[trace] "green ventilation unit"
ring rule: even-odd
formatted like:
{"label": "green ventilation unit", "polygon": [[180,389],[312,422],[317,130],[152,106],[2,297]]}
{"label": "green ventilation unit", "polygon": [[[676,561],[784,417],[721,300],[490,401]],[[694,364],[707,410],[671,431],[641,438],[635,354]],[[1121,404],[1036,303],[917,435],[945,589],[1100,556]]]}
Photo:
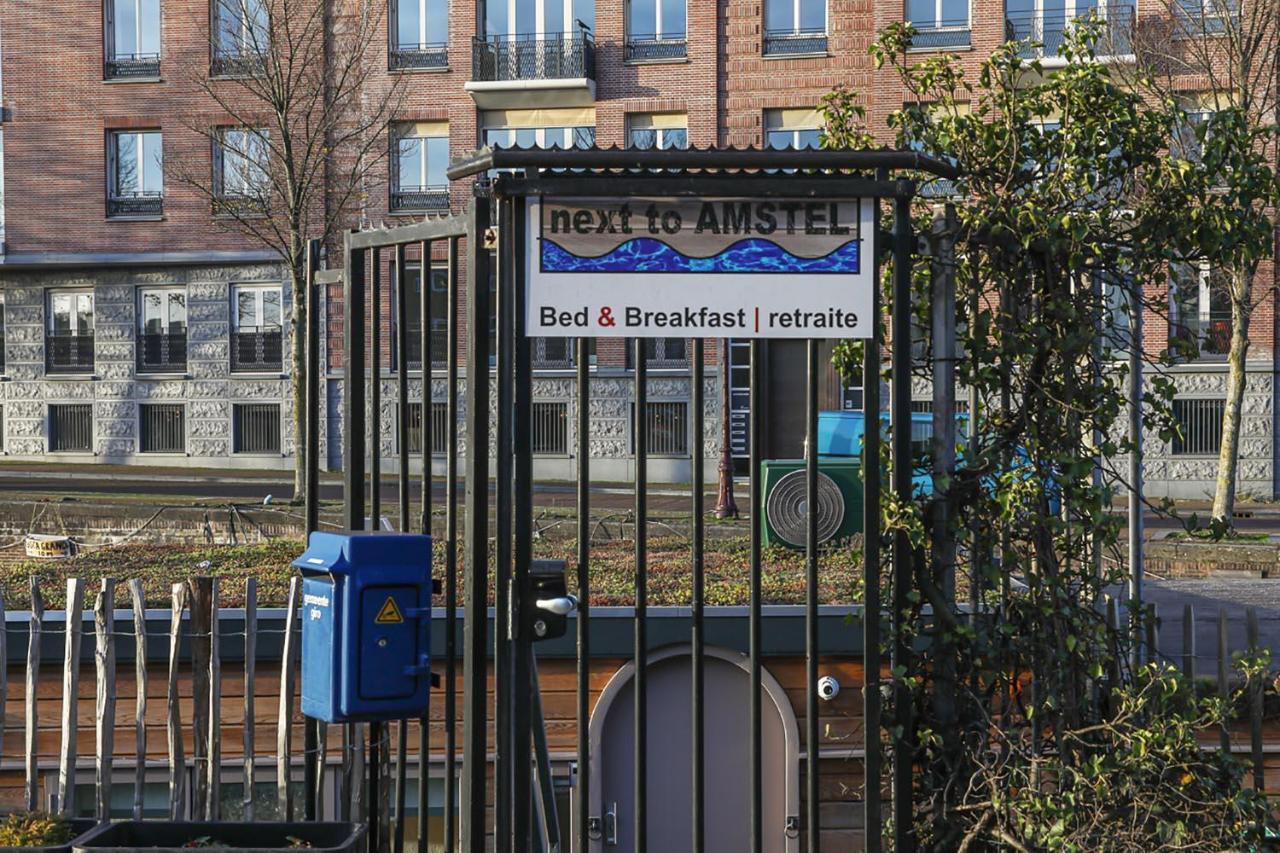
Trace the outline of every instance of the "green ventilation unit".
{"label": "green ventilation unit", "polygon": [[[764,544],[801,549],[805,548],[807,525],[806,512],[807,480],[804,460],[766,460],[761,463],[762,488],[763,540]],[[820,457],[818,479],[818,538],[820,544],[849,537],[863,530],[863,488],[859,459],[844,457]]]}

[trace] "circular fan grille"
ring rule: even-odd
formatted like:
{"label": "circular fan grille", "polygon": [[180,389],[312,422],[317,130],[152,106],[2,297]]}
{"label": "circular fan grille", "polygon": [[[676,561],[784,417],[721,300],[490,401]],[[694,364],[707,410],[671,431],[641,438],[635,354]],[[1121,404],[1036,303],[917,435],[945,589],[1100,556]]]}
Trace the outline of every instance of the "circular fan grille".
{"label": "circular fan grille", "polygon": [[[806,505],[807,478],[804,470],[797,470],[784,475],[770,493],[766,506],[768,522],[781,540],[795,547],[806,546],[807,530]],[[819,544],[824,543],[832,538],[840,527],[844,517],[845,507],[843,497],[836,483],[827,475],[819,472],[817,486],[818,500],[817,515]]]}

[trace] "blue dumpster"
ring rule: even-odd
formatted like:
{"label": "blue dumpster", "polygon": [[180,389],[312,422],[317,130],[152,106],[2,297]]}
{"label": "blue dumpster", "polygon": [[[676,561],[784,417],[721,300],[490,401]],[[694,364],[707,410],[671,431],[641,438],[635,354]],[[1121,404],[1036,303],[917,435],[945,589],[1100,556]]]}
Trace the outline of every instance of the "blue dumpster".
{"label": "blue dumpster", "polygon": [[305,715],[331,723],[402,719],[427,713],[431,685],[429,640],[432,586],[431,574],[432,556],[430,535],[367,532],[345,533],[313,532],[305,553],[292,564],[303,573],[302,640],[302,709]]}

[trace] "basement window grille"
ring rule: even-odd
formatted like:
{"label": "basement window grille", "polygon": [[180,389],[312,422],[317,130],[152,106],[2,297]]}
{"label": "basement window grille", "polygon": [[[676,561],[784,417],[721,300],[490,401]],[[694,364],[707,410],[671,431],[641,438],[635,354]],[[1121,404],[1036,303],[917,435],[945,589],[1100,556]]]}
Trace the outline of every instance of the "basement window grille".
{"label": "basement window grille", "polygon": [[141,404],[139,407],[140,453],[185,453],[185,413],[183,404]]}
{"label": "basement window grille", "polygon": [[[659,401],[647,403],[645,426],[648,445],[647,450],[649,456],[687,456],[689,452],[689,406],[687,401]],[[633,453],[635,441],[634,431],[635,413],[635,403],[630,406],[631,415],[630,422],[631,438]]]}
{"label": "basement window grille", "polygon": [[1172,412],[1178,429],[1173,441],[1172,454],[1176,456],[1215,456],[1219,453],[1222,439],[1225,399],[1174,399]]}
{"label": "basement window grille", "polygon": [[[443,402],[433,402],[431,406],[431,451],[433,455],[444,455],[448,449],[448,417],[447,404]],[[408,411],[408,431],[405,444],[407,452],[414,454],[422,454],[422,403],[410,403]]]}
{"label": "basement window grille", "polygon": [[234,404],[233,409],[233,449],[235,453],[252,454],[278,454],[281,450],[281,416],[279,404]]}
{"label": "basement window grille", "polygon": [[49,447],[51,452],[91,452],[93,427],[92,410],[91,404],[52,404],[48,407]]}
{"label": "basement window grille", "polygon": [[536,455],[565,455],[568,451],[568,404],[563,402],[534,402],[532,406],[532,452]]}

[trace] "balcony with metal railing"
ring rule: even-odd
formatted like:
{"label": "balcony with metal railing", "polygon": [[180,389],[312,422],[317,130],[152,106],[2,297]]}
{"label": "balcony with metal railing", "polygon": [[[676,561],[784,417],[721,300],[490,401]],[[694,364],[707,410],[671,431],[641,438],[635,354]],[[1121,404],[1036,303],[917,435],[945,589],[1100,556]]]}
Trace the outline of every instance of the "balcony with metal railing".
{"label": "balcony with metal railing", "polygon": [[577,31],[555,34],[523,34],[473,37],[471,80],[464,85],[481,109],[503,109],[517,107],[585,106],[593,104],[595,99],[596,56],[593,36],[584,26]]}
{"label": "balcony with metal railing", "polygon": [[403,71],[433,69],[444,69],[448,67],[447,43],[403,43],[393,45],[390,52],[389,61],[390,71]]}
{"label": "balcony with metal railing", "polygon": [[216,48],[211,63],[211,76],[218,77],[252,77],[262,72],[265,67],[266,59],[264,54],[258,51],[229,48]]}
{"label": "balcony with metal railing", "polygon": [[[443,367],[446,363],[447,357],[447,320],[432,320],[433,331],[430,342],[430,351],[433,368]],[[409,369],[414,371],[422,369],[422,340],[420,323],[409,323],[406,327],[407,344],[406,349],[406,356]],[[393,335],[393,347],[395,338]]]}
{"label": "balcony with metal railing", "polygon": [[440,187],[401,185],[392,188],[390,206],[391,212],[425,212],[448,213],[450,208],[449,190],[447,186]]}
{"label": "balcony with metal railing", "polygon": [[1096,48],[1098,57],[1132,56],[1135,13],[1133,3],[1109,3],[1105,9],[1093,9],[1079,15],[1051,14],[1040,12],[1010,13],[1006,15],[1006,39],[1025,43],[1019,55],[1028,59],[1040,59],[1055,58],[1074,26],[1088,15],[1096,15],[1102,23],[1100,38]]}
{"label": "balcony with metal railing", "polygon": [[283,368],[283,332],[280,326],[251,327],[241,326],[232,331],[231,338],[231,371],[236,372],[260,373],[265,372],[280,372]]}
{"label": "balcony with metal railing", "polygon": [[967,48],[971,45],[971,25],[968,19],[945,21],[913,22],[915,33],[912,39],[911,48],[917,50],[939,50]]}
{"label": "balcony with metal railing", "polygon": [[92,332],[51,331],[46,333],[46,372],[50,374],[85,374],[92,373],[94,366],[94,336]]}
{"label": "balcony with metal railing", "polygon": [[187,335],[185,329],[179,332],[159,333],[139,333],[137,344],[138,372],[145,373],[185,372],[187,365]]}
{"label": "balcony with metal railing", "polygon": [[138,191],[126,193],[113,193],[108,199],[107,212],[109,217],[151,217],[163,215],[164,203],[163,191]]}
{"label": "balcony with metal railing", "polygon": [[687,39],[683,36],[676,37],[651,34],[629,34],[625,42],[624,59],[631,62],[657,62],[687,58]]}
{"label": "balcony with metal railing", "polygon": [[160,74],[160,53],[118,53],[108,57],[104,63],[104,78],[109,80],[158,78]]}
{"label": "balcony with metal railing", "polygon": [[828,32],[824,29],[788,29],[766,30],[764,34],[763,51],[765,55],[796,55],[825,54],[828,49]]}

